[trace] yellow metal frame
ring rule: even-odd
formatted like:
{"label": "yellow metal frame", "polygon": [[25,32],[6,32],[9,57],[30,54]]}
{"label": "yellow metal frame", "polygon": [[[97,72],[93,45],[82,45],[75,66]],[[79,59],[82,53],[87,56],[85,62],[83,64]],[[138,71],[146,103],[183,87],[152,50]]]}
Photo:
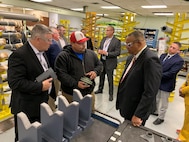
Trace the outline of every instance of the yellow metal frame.
{"label": "yellow metal frame", "polygon": [[66,30],[66,31],[65,35],[68,40],[69,40],[70,26],[70,20],[66,20],[60,19],[60,24],[64,26]]}
{"label": "yellow metal frame", "polygon": [[[12,117],[11,111],[9,107],[9,106],[10,105],[5,103],[7,98],[7,96],[8,98],[10,94],[7,94],[3,92],[7,89],[4,88],[9,84],[7,82],[3,82],[3,80],[4,80],[2,76],[0,76],[1,80],[0,87],[0,121],[1,121],[5,119],[10,117],[11,115]],[[3,74],[5,73],[1,73],[1,75]]]}
{"label": "yellow metal frame", "polygon": [[[123,42],[125,42],[125,38],[129,33],[133,32],[136,25],[140,23],[138,22],[136,22],[135,19],[135,14],[133,13],[126,13],[119,19],[124,23],[121,25],[122,31],[120,34],[120,40]],[[122,74],[123,73],[126,61],[125,61],[118,63],[114,77],[114,85],[118,85]],[[120,58],[129,56],[128,55],[126,52],[125,54],[122,54],[118,57]],[[123,47],[122,45],[121,50],[125,50],[126,49],[124,45]]]}
{"label": "yellow metal frame", "polygon": [[83,21],[83,25],[82,29],[83,27],[86,31],[86,34],[90,37],[94,46],[96,46],[95,43],[96,43],[95,41],[96,37],[96,33],[98,33],[97,29],[96,28],[97,25],[96,22],[99,18],[100,20],[100,18],[96,16],[96,12],[86,12],[86,17]]}
{"label": "yellow metal frame", "polygon": [[[169,46],[172,42],[179,41],[179,42],[189,40],[189,38],[187,37],[183,38],[182,36],[183,32],[188,32],[189,30],[189,28],[185,28],[184,25],[187,23],[189,23],[189,19],[187,18],[187,14],[185,13],[176,13],[174,20],[174,23],[172,23],[166,22],[166,25],[172,29],[172,32],[171,33],[165,32],[170,38],[170,40],[168,42]],[[180,49],[182,50],[186,48],[189,48],[185,46],[184,46]]]}

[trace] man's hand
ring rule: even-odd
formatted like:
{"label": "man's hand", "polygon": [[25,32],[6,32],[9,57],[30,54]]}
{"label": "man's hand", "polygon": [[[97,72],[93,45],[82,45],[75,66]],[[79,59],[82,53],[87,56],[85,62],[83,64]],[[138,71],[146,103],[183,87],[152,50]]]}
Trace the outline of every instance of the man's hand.
{"label": "man's hand", "polygon": [[98,50],[98,54],[99,54],[107,56],[108,54],[108,52],[104,50]]}
{"label": "man's hand", "polygon": [[46,91],[51,87],[53,78],[51,78],[44,80],[42,83],[42,91]]}
{"label": "man's hand", "polygon": [[82,89],[84,89],[90,87],[90,85],[88,85],[85,83],[81,81],[78,82],[78,87]]}
{"label": "man's hand", "polygon": [[141,126],[141,125],[143,121],[142,122],[141,118],[134,116],[133,116],[131,120],[131,121],[133,125],[133,126],[137,126],[137,127]]}
{"label": "man's hand", "polygon": [[85,74],[85,75],[90,77],[91,80],[95,79],[97,76],[97,75],[95,71],[91,71]]}

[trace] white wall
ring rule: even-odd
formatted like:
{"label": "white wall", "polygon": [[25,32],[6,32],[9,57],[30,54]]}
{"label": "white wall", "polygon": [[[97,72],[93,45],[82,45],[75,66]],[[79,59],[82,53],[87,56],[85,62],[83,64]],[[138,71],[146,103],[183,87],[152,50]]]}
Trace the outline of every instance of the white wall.
{"label": "white wall", "polygon": [[146,28],[153,29],[157,29],[159,30],[158,37],[164,37],[167,35],[163,34],[165,33],[161,31],[161,27],[166,26],[166,22],[172,23],[174,22],[174,18],[172,17],[143,17],[139,16],[141,17],[136,17],[136,21],[141,23],[138,24],[137,26],[136,24],[137,28]]}
{"label": "white wall", "polygon": [[[136,28],[142,28],[157,29],[159,30],[158,37],[158,38],[162,37],[166,37],[166,35],[165,33],[161,31],[161,27],[166,26],[166,22],[171,23],[175,22],[174,21],[174,17],[162,17],[164,16],[158,17],[148,17],[136,16],[135,20],[140,23],[136,25]],[[57,24],[61,24],[58,22],[62,19],[65,20],[69,20],[70,22],[70,27],[76,28],[76,30],[80,30],[82,26],[82,21],[84,17],[83,18],[79,17],[63,15],[52,13],[50,13],[49,15],[50,23],[51,26],[52,22],[52,21]],[[183,32],[182,35],[182,37],[186,38],[187,36],[189,39],[189,32]],[[184,28],[189,28],[189,23],[187,23]],[[180,42],[189,43],[189,40],[185,40]],[[107,22],[108,20],[106,19],[100,19],[100,21],[104,21],[103,20]],[[115,21],[111,20],[110,19],[109,22],[113,21],[115,24]]]}
{"label": "white wall", "polygon": [[69,20],[70,22],[70,27],[76,28],[76,30],[80,30],[82,25],[82,20],[83,18],[72,16],[63,15],[59,15],[58,18],[60,22],[61,18],[63,20]]}
{"label": "white wall", "polygon": [[[158,37],[158,38],[161,37],[166,37],[166,34],[165,36],[164,32],[161,31],[161,27],[166,26],[166,22],[171,23],[173,24],[174,22],[174,17],[143,17],[139,16],[141,17],[136,17],[136,21],[141,23],[137,25],[137,28],[142,28],[157,29],[159,30]],[[182,38],[189,38],[189,31],[187,32],[182,32]],[[184,29],[188,28],[189,30],[189,23],[188,23],[184,25]],[[189,40],[184,40],[186,41],[180,41],[184,43],[189,43]]]}

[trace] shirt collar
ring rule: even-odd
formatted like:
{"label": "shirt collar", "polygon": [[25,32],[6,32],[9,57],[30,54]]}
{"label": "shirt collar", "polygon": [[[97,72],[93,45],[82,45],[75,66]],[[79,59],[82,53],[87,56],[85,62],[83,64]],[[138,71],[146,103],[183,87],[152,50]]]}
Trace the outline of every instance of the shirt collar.
{"label": "shirt collar", "polygon": [[28,40],[29,44],[33,50],[35,54],[42,53],[44,52],[41,52],[34,47],[30,41],[29,42]]}
{"label": "shirt collar", "polygon": [[147,46],[146,44],[135,56],[136,60],[142,52]]}

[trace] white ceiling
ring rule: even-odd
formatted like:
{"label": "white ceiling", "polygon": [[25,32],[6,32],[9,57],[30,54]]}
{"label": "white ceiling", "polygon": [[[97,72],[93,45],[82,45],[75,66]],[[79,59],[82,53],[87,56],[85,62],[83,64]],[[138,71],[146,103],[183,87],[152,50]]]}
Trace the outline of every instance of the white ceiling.
{"label": "white ceiling", "polygon": [[[82,12],[78,12],[70,11],[71,8],[81,8],[85,7],[85,10],[82,11],[83,15],[86,12],[95,12],[98,14],[108,14],[108,18],[116,19],[119,20],[122,14],[121,13],[129,12],[136,13],[136,15],[141,16],[156,16],[152,13],[155,12],[165,12],[182,13],[188,13],[189,16],[189,0],[188,1],[182,0],[54,0],[51,2],[41,3],[31,2],[31,0],[0,0],[0,3],[10,4],[11,5],[23,7],[32,8],[38,10],[49,12],[56,12],[60,14],[71,15],[80,16]],[[163,9],[144,9],[140,7],[143,5],[167,5],[167,8]],[[113,5],[121,7],[121,9],[102,9],[101,6],[113,6]]]}
{"label": "white ceiling", "polygon": [[[183,13],[189,13],[189,1],[181,0],[53,0],[53,2],[51,2],[45,3],[52,6],[56,6],[56,7],[69,9],[72,8],[79,8],[86,7],[86,11],[91,12],[95,12],[98,14],[108,14],[108,17],[115,19],[119,19],[121,13],[130,12],[136,13],[137,15],[142,16],[154,16],[153,13],[154,12],[164,12]],[[141,5],[167,5],[167,8],[163,9],[145,9],[141,8]],[[114,5],[121,7],[121,9],[114,9],[110,10],[106,9],[102,9],[101,6],[111,6]],[[94,3],[98,3],[99,4],[94,4]]]}

